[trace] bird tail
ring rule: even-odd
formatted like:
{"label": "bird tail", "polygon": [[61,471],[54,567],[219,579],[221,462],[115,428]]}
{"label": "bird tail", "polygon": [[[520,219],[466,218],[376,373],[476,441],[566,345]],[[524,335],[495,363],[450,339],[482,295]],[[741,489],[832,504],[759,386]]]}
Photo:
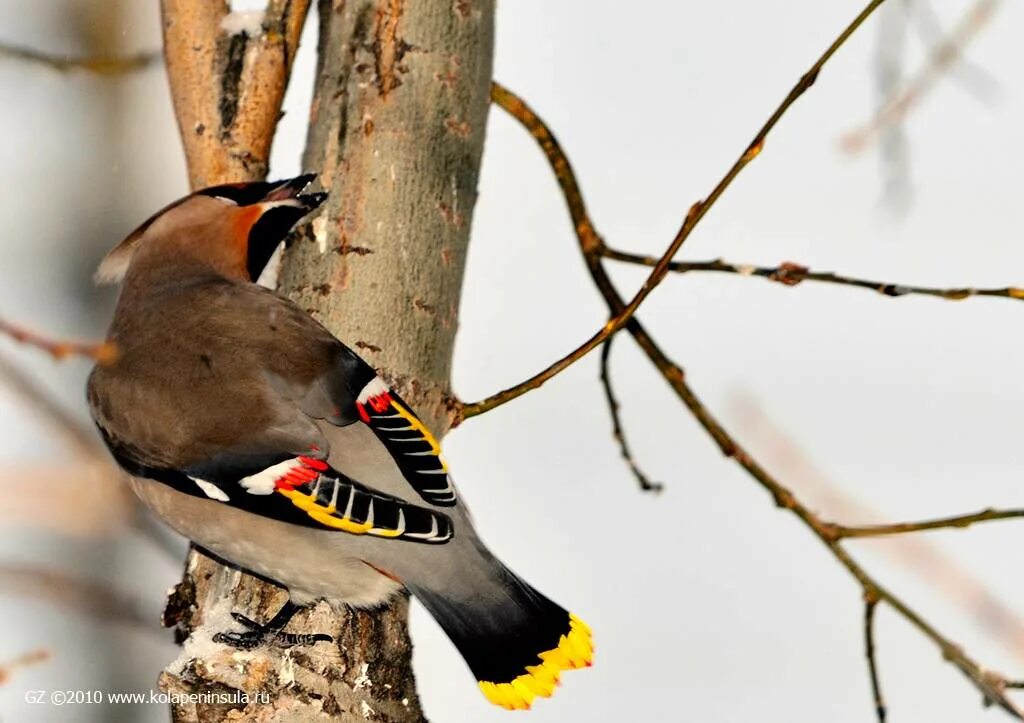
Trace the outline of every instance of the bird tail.
{"label": "bird tail", "polygon": [[455,645],[476,677],[482,692],[491,702],[510,710],[528,709],[535,698],[551,696],[563,671],[591,666],[593,650],[590,629],[583,621],[550,600],[512,572],[485,550],[480,549],[490,564],[487,576],[473,583],[474,571],[462,569],[462,585],[436,591],[416,584],[408,585],[414,594],[438,622]]}

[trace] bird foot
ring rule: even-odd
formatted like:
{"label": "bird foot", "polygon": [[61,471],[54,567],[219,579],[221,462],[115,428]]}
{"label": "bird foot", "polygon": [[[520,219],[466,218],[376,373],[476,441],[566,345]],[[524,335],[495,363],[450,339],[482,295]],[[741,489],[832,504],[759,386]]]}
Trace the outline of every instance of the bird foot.
{"label": "bird foot", "polygon": [[287,648],[312,645],[318,642],[333,642],[333,637],[329,635],[320,633],[300,634],[286,633],[278,626],[270,624],[262,625],[245,616],[238,613],[232,613],[232,618],[247,630],[240,632],[220,632],[214,635],[213,641],[219,643],[226,644],[242,650],[250,650],[263,645]]}

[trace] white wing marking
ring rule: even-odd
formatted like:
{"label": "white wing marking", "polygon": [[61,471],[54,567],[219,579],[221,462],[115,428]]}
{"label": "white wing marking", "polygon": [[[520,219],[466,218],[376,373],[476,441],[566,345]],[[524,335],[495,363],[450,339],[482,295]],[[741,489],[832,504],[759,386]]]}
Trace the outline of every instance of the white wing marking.
{"label": "white wing marking", "polygon": [[388,391],[388,387],[385,383],[379,376],[375,376],[370,382],[366,384],[360,392],[356,401],[360,404],[365,404],[370,398],[378,396]]}
{"label": "white wing marking", "polygon": [[350,485],[350,492],[345,511],[343,514],[343,518],[347,519],[351,519],[351,515],[352,511],[355,493],[355,487]]}
{"label": "white wing marking", "polygon": [[293,458],[273,465],[255,474],[243,478],[238,482],[248,493],[259,495],[268,495],[274,492],[276,482],[297,466],[301,466],[299,459]]}
{"label": "white wing marking", "polygon": [[336,510],[337,499],[340,486],[340,483],[336,478],[333,482],[334,486],[332,490],[332,495],[329,507],[332,509]]}
{"label": "white wing marking", "polygon": [[214,484],[202,479],[190,476],[189,478],[193,481],[206,496],[212,499],[223,502],[229,502],[230,498],[224,491]]}

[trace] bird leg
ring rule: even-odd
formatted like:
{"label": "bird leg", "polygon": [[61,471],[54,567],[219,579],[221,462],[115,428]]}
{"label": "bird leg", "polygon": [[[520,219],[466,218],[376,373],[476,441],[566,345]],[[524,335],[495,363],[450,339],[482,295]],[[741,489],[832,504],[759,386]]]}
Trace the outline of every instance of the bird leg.
{"label": "bird leg", "polygon": [[232,619],[247,629],[242,632],[220,632],[213,636],[213,642],[223,643],[239,649],[248,650],[264,645],[273,645],[286,648],[297,646],[313,645],[317,642],[333,642],[332,636],[320,633],[301,634],[285,633],[284,628],[299,608],[289,598],[269,622],[261,624],[239,613],[232,613]]}

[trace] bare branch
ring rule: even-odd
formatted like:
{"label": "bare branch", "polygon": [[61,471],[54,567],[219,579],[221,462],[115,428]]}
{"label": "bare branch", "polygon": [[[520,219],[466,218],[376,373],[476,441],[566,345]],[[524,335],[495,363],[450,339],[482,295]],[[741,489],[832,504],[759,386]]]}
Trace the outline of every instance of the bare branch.
{"label": "bare branch", "polygon": [[864,627],[865,649],[876,714],[879,723],[886,723],[886,707],[880,685],[876,656],[874,636],[874,624],[875,612],[879,601],[877,597],[865,595]]}
{"label": "bare branch", "polygon": [[[1024,301],[1024,288],[1018,287],[986,288],[961,287],[939,288],[868,280],[827,272],[813,271],[804,266],[790,262],[784,262],[776,266],[762,266],[729,262],[719,259],[707,261],[676,261],[669,264],[668,270],[675,273],[711,272],[763,278],[788,286],[795,286],[805,281],[861,288],[892,298],[914,295],[933,297],[954,301],[958,301],[974,297],[1000,297]],[[601,252],[603,257],[622,262],[652,267],[659,261],[654,257],[620,251],[604,246]]]}
{"label": "bare branch", "polygon": [[600,376],[611,418],[613,429],[613,436],[619,447],[624,460],[639,484],[642,491],[649,492],[660,492],[663,488],[663,484],[659,482],[652,482],[641,469],[635,460],[625,436],[619,413],[620,406],[613,390],[609,362],[612,344],[616,337],[612,336],[602,346]]}
{"label": "bare branch", "polygon": [[[1018,719],[1024,720],[1024,714],[1005,694],[1007,678],[985,668],[872,576],[850,555],[833,533],[833,527],[819,517],[790,490],[764,468],[736,441],[703,404],[686,381],[684,371],[664,353],[637,318],[631,317],[625,322],[625,327],[671,387],[681,401],[726,457],[733,459],[770,495],[777,506],[789,511],[803,523],[860,585],[865,598],[885,602],[937,647],[944,658],[958,668],[983,695],[986,702],[995,704]],[[505,88],[495,101],[522,123],[540,143],[556,176],[573,218],[581,251],[595,284],[613,315],[621,315],[625,307],[625,302],[612,283],[604,267],[599,245],[592,242],[599,237],[585,208],[577,181],[567,158],[542,120],[519,99]]]}
{"label": "bare branch", "polygon": [[[679,231],[633,299],[611,318],[604,327],[583,344],[547,368],[523,382],[478,402],[466,405],[462,409],[463,418],[475,416],[494,408],[538,387],[589,353],[626,324],[646,298],[663,279],[667,272],[669,263],[697,225],[744,168],[760,154],[769,133],[797,99],[801,97],[815,82],[821,69],[846,41],[885,0],[871,0],[856,18],[850,23],[795,85],[711,192],[706,199],[692,205]],[[521,100],[508,93],[501,86],[495,85],[492,90],[492,98],[504,108],[524,121],[530,131],[544,147],[547,143],[557,149],[557,144],[543,126],[529,123],[528,118],[533,115]],[[587,243],[593,243],[597,238],[588,238]]]}
{"label": "bare branch", "polygon": [[92,359],[101,364],[109,364],[116,360],[118,352],[115,344],[111,342],[95,343],[51,339],[37,334],[25,328],[0,318],[0,335],[5,335],[20,343],[37,348],[51,355],[54,359],[61,360],[71,356],[80,356]]}
{"label": "bare branch", "polygon": [[158,63],[161,56],[159,51],[147,51],[121,57],[75,57],[42,51],[36,49],[0,42],[0,58],[5,58],[42,65],[56,71],[64,73],[79,70],[101,75],[117,75],[142,70]]}
{"label": "bare branch", "polygon": [[1024,517],[1024,509],[1016,509],[1000,510],[989,508],[980,512],[921,521],[861,526],[849,526],[829,523],[829,528],[836,539],[853,538],[878,537],[941,529],[958,528],[962,529],[978,523],[1019,518]]}

